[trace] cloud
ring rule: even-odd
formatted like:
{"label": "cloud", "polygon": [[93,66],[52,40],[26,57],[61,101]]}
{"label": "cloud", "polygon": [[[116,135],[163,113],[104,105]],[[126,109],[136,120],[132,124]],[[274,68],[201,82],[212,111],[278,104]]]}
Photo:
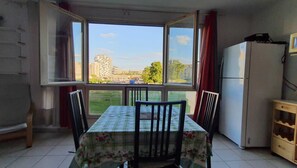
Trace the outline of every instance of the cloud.
{"label": "cloud", "polygon": [[103,33],[99,35],[100,37],[105,38],[113,38],[117,35],[114,33]]}
{"label": "cloud", "polygon": [[187,45],[189,43],[190,39],[191,38],[185,35],[178,35],[180,36],[176,36],[177,40],[178,43],[182,45]]}
{"label": "cloud", "polygon": [[106,55],[114,53],[112,50],[104,48],[97,48],[96,51],[98,54],[108,54]]}
{"label": "cloud", "polygon": [[153,52],[152,55],[155,56],[160,57],[164,54],[161,52]]}
{"label": "cloud", "polygon": [[131,56],[132,61],[133,60],[137,60],[141,61],[154,59],[161,60],[162,60],[163,53],[161,52],[152,52],[148,53],[144,53],[140,55],[136,55],[135,57],[135,55]]}
{"label": "cloud", "polygon": [[[118,57],[118,59],[127,60],[131,60],[131,57],[127,56],[120,56],[122,57]],[[137,56],[136,58],[138,58]],[[133,60],[133,59],[132,58],[132,60]]]}

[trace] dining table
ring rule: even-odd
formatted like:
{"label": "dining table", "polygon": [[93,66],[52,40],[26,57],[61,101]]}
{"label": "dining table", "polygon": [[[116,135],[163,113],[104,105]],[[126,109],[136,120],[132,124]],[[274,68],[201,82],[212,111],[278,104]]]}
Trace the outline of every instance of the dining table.
{"label": "dining table", "polygon": [[[109,168],[118,167],[127,161],[133,160],[134,150],[135,115],[135,106],[109,106],[105,112],[101,115],[89,129],[89,130],[80,137],[80,144],[70,165],[71,168],[81,167],[84,168]],[[206,166],[207,157],[211,155],[211,145],[208,140],[208,133],[188,116],[186,115],[185,119],[181,155],[181,166],[184,168],[205,168]],[[140,123],[140,133],[143,141],[145,141],[149,130],[150,124],[143,119]],[[178,130],[178,123],[178,117],[172,117],[172,124],[176,124],[176,126],[172,126],[170,130],[173,132]]]}

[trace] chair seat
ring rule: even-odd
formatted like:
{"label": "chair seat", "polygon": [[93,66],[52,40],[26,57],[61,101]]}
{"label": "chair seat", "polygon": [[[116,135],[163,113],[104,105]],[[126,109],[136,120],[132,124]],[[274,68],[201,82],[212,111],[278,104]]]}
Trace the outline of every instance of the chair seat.
{"label": "chair seat", "polygon": [[18,131],[22,130],[27,128],[27,124],[25,123],[21,123],[23,124],[13,125],[15,126],[0,127],[0,134],[4,134]]}

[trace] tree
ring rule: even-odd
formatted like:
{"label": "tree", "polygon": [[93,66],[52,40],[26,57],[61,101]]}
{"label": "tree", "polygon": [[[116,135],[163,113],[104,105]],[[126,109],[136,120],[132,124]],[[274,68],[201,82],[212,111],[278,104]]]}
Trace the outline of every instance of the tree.
{"label": "tree", "polygon": [[171,80],[176,80],[180,79],[180,76],[183,71],[184,73],[184,71],[186,67],[184,64],[183,64],[178,60],[173,60],[169,61],[168,70],[169,68],[169,76]]}
{"label": "tree", "polygon": [[154,84],[155,83],[162,83],[162,66],[160,62],[154,62],[151,64],[150,71],[151,76],[150,77]]}
{"label": "tree", "polygon": [[91,74],[89,79],[89,83],[101,83],[101,80],[99,79],[100,78],[95,75],[95,74]]}
{"label": "tree", "polygon": [[155,62],[151,63],[151,66],[149,66],[145,67],[145,68],[142,74],[142,78],[145,83],[162,83],[162,66],[160,62]]}
{"label": "tree", "polygon": [[142,78],[145,84],[146,83],[150,83],[150,67],[148,66],[146,67],[145,67],[142,74]]}

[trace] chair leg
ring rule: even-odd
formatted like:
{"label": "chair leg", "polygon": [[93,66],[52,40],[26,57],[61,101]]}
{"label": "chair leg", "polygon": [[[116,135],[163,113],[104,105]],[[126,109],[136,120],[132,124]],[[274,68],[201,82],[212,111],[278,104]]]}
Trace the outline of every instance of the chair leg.
{"label": "chair leg", "polygon": [[33,135],[32,130],[32,123],[28,124],[28,126],[26,132],[26,146],[28,147],[32,147],[32,135],[33,137],[32,133]]}

